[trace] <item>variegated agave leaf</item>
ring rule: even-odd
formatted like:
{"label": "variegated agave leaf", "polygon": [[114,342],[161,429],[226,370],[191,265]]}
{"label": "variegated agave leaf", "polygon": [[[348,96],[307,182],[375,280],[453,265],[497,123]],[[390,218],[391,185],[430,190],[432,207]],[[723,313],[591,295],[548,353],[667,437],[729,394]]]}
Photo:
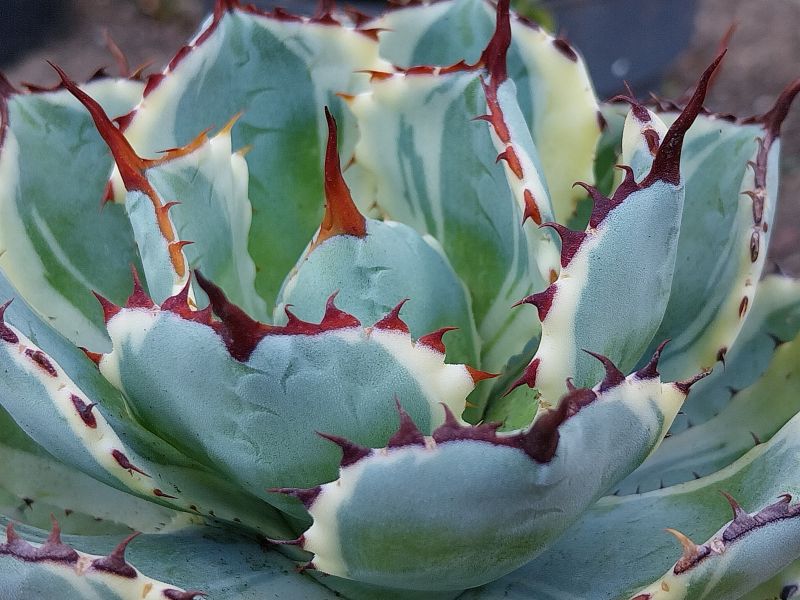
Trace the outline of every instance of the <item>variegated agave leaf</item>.
{"label": "variegated agave leaf", "polygon": [[80,86],[58,67],[59,87],[22,93],[0,79],[0,520],[7,533],[0,547],[0,598],[141,599],[327,598],[421,600],[520,598],[662,599],[791,597],[797,589],[800,536],[795,472],[800,291],[794,279],[762,275],[775,212],[781,124],[800,86],[794,81],[762,117],[734,120],[707,113],[702,102],[723,54],[710,65],[685,103],[645,106],[630,95],[599,107],[581,58],[568,42],[511,13],[508,0],[450,0],[395,9],[376,19],[323,2],[313,18],[217,0],[213,15],[164,70],[146,81],[101,79]]}

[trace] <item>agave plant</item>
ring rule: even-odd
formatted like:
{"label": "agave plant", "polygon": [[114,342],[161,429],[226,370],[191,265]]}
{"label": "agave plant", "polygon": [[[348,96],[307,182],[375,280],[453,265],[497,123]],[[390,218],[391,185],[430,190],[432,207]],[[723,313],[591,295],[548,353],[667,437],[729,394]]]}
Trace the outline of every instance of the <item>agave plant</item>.
{"label": "agave plant", "polygon": [[796,457],[800,446],[800,282],[775,274],[763,276],[776,203],[781,124],[800,86],[795,80],[764,115],[742,119],[706,112],[702,100],[723,55],[718,56],[683,101],[642,104],[631,95],[599,105],[581,58],[568,42],[509,12],[508,1],[454,0],[393,10],[378,19],[325,6],[311,19],[219,0],[212,16],[160,74],[97,78],[78,86],[59,67],[60,86],[21,92],[2,79],[0,113],[0,508],[7,541],[0,544],[0,598],[246,599],[277,598],[592,599],[791,598],[800,586],[800,471]]}

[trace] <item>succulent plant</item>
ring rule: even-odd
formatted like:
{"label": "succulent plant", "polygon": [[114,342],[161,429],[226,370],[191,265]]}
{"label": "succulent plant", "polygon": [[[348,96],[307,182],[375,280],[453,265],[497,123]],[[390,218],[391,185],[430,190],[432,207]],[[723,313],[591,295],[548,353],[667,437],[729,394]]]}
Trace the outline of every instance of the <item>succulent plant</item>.
{"label": "succulent plant", "polygon": [[159,75],[100,76],[78,86],[58,66],[59,86],[22,92],[0,79],[0,513],[7,539],[0,546],[0,598],[240,599],[283,598],[588,599],[791,598],[800,584],[800,483],[797,456],[800,433],[800,282],[764,270],[777,199],[780,128],[800,84],[794,81],[765,114],[744,120],[705,111],[703,99],[723,56],[718,56],[683,100],[641,103],[631,94],[599,105],[581,58],[568,42],[509,12],[508,1],[453,0],[392,10],[376,19],[325,5],[310,19],[218,0],[214,13]]}

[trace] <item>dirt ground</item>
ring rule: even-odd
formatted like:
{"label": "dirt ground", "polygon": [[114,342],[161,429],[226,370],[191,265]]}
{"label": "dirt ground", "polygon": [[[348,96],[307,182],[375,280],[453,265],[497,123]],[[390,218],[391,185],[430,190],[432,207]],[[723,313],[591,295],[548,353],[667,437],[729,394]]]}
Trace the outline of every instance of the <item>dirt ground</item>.
{"label": "dirt ground", "polygon": [[[707,103],[710,109],[744,116],[765,111],[783,87],[800,75],[800,3],[796,0],[699,0],[696,28],[692,42],[667,75],[662,91],[667,97],[676,96],[695,82],[697,76],[713,57],[724,33],[733,22],[737,25],[723,71],[718,78]],[[99,66],[107,65],[113,73],[115,64],[105,47],[104,33],[106,29],[127,55],[132,67],[151,60],[154,67],[160,67],[192,33],[211,2],[207,0],[170,0],[170,10],[158,9],[166,4],[162,0],[73,0],[76,8],[74,16],[61,35],[11,65],[5,71],[12,82],[29,81],[41,84],[55,83],[54,74],[43,59],[54,60],[75,77],[88,77]],[[773,260],[786,272],[800,277],[800,100],[784,126],[781,196],[770,252]],[[282,4],[298,11],[314,6],[314,0],[288,0]]]}

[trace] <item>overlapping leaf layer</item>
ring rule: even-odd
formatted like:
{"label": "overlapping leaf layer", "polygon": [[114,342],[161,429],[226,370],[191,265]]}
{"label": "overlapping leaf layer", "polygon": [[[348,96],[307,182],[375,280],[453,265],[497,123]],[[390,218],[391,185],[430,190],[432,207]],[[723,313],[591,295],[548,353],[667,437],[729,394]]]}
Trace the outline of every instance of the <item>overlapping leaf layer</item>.
{"label": "overlapping leaf layer", "polygon": [[647,106],[628,95],[599,106],[581,58],[568,42],[509,12],[508,0],[447,0],[392,10],[376,19],[324,3],[313,18],[217,0],[214,13],[164,70],[146,79],[101,77],[80,86],[58,67],[59,87],[21,91],[0,78],[0,520],[7,534],[0,546],[0,596],[163,600],[263,598],[439,599],[568,598],[657,600],[701,598],[790,598],[799,590],[800,534],[797,473],[800,283],[764,272],[777,199],[780,128],[800,85],[793,82],[765,115],[737,120],[706,112],[702,103],[725,52],[713,61],[684,102]]}

